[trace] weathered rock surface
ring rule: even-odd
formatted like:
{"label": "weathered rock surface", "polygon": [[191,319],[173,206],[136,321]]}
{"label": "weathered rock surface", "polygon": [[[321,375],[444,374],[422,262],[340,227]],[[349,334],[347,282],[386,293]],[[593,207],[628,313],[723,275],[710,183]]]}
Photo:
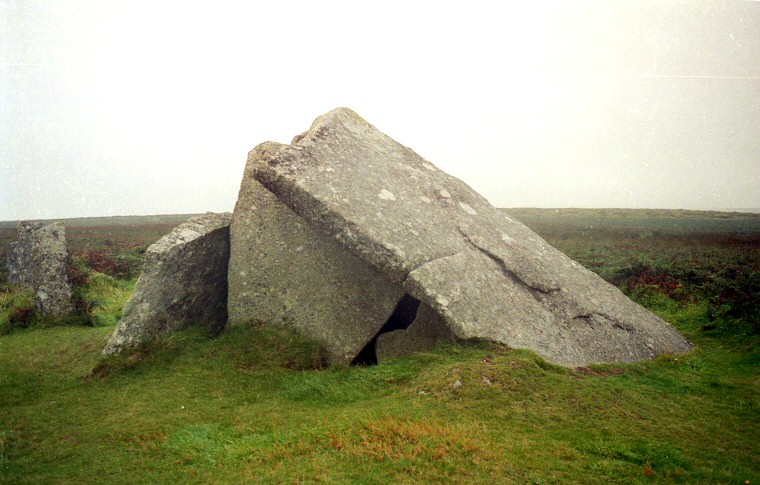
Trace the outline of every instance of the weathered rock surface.
{"label": "weathered rock surface", "polygon": [[127,347],[135,347],[141,343],[192,325],[205,326],[216,332],[223,328],[227,320],[227,274],[229,255],[229,228],[232,218],[230,213],[208,214],[190,219],[147,248],[145,265],[132,296],[123,309],[123,316],[104,350],[104,356],[116,353]]}
{"label": "weathered rock surface", "polygon": [[[351,300],[374,299],[384,302],[377,310],[385,309],[395,293],[388,290],[380,296],[378,274],[434,310],[454,336],[461,339],[484,339],[533,350],[553,362],[576,367],[594,362],[631,361],[651,358],[659,354],[687,352],[691,345],[673,327],[625,297],[620,291],[552,247],[521,223],[500,213],[475,191],[377,130],[349,109],[338,109],[318,118],[308,132],[295,138],[292,145],[264,142],[250,153],[244,185],[253,177],[275,196],[262,192],[260,197],[282,212],[282,203],[294,213],[287,216],[298,223],[304,241],[319,238],[307,261],[291,265],[289,258],[305,250],[285,237],[279,240],[283,250],[268,282],[290,266],[295,271],[312,264],[310,257],[329,245],[337,257],[329,258],[305,281],[313,291],[322,291],[324,275],[337,274],[351,264],[351,278],[359,277],[363,265],[377,269],[372,284],[363,287],[349,279]],[[336,300],[339,278],[326,282],[325,292],[308,303],[317,305],[325,299]],[[324,328],[333,325],[334,312],[314,311],[312,325]],[[309,306],[294,295],[270,296],[281,304]],[[249,244],[247,255],[255,254],[252,243],[265,236],[256,235],[232,244]],[[234,258],[237,272],[243,270],[241,258]],[[262,293],[250,280],[248,292]],[[345,249],[357,257],[347,264]],[[279,292],[295,287],[285,283]],[[376,324],[383,312],[372,316]],[[277,246],[276,237],[269,245]]]}
{"label": "weathered rock surface", "polygon": [[62,223],[54,223],[41,227],[35,223],[24,221],[18,224],[18,240],[9,244],[7,254],[9,283],[29,286],[34,289],[36,309],[43,315],[58,316],[65,315],[73,310],[71,282],[69,276],[69,259],[67,251],[65,228]]}
{"label": "weathered rock surface", "polygon": [[7,253],[8,283],[19,285],[33,286],[32,282],[36,277],[36,273],[33,269],[33,249],[36,245],[34,242],[34,234],[41,226],[37,223],[26,221],[20,221],[17,225],[18,240],[9,243]]}
{"label": "weathered rock surface", "polygon": [[405,292],[385,278],[381,273],[345,248],[329,234],[311,226],[253,179],[250,160],[243,178],[231,228],[231,244],[228,305],[230,325],[253,321],[291,325],[324,344],[332,364],[348,364],[376,336]]}

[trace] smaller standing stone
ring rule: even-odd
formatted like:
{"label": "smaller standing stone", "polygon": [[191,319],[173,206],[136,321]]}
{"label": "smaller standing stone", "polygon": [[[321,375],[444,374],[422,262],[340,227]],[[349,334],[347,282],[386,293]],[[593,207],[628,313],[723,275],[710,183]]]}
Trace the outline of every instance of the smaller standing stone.
{"label": "smaller standing stone", "polygon": [[56,316],[64,315],[73,311],[72,288],[69,276],[69,260],[66,240],[65,227],[60,223],[55,223],[41,227],[36,223],[23,221],[18,224],[18,240],[10,243],[7,254],[8,266],[8,283],[33,287],[35,294],[35,305],[38,312],[43,315]]}
{"label": "smaller standing stone", "polygon": [[123,316],[104,349],[104,355],[111,355],[124,349],[192,325],[206,326],[213,331],[220,331],[227,323],[227,278],[229,255],[229,229],[233,215],[229,213],[209,214],[189,219],[147,249],[145,266],[132,296],[123,308]]}
{"label": "smaller standing stone", "polygon": [[32,254],[35,244],[33,244],[35,231],[39,230],[41,226],[37,223],[28,221],[22,221],[17,224],[18,240],[9,243],[7,254],[8,278],[8,283],[18,285],[33,286],[34,272],[32,268],[33,260]]}

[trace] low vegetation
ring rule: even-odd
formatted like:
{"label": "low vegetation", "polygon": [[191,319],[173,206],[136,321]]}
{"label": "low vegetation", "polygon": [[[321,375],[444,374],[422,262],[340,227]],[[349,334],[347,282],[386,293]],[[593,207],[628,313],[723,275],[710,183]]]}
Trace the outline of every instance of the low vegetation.
{"label": "low vegetation", "polygon": [[171,230],[176,224],[184,220],[184,216],[147,216],[143,218],[131,217],[71,219],[65,220],[70,257],[70,275],[74,288],[75,313],[64,317],[44,317],[35,312],[33,294],[27,289],[4,284],[7,280],[7,261],[5,255],[8,243],[16,239],[16,224],[0,223],[0,326],[0,336],[9,333],[15,329],[46,327],[60,325],[115,325],[121,315],[121,308],[131,293],[142,268],[145,252],[149,245]]}
{"label": "low vegetation", "polygon": [[[31,292],[5,286],[0,294],[0,321],[12,327],[0,340],[0,483],[346,482],[351,483],[425,482],[542,483],[593,482],[760,483],[760,380],[760,343],[757,278],[760,273],[760,218],[742,220],[739,230],[711,230],[706,216],[608,212],[562,215],[553,211],[512,210],[514,214],[557,247],[623,289],[626,293],[678,327],[697,347],[689,354],[629,365],[602,365],[572,370],[552,365],[530,352],[489,345],[452,346],[371,367],[325,368],[322,348],[300,336],[259,323],[229,329],[213,338],[196,328],[105,361],[99,354],[134,283],[135,272],[116,272],[117,265],[86,255],[93,250],[115,261],[131,251],[139,265],[140,250],[161,235],[146,229],[143,240],[121,238],[117,229],[106,235],[96,228],[72,248],[75,269],[84,325],[48,325],[16,311],[33,305]],[[682,222],[669,226],[662,218],[689,218],[691,227]]]}

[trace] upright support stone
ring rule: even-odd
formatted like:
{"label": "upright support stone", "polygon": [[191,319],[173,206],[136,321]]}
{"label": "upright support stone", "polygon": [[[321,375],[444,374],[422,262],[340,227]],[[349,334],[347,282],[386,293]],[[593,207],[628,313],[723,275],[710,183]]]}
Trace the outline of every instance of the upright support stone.
{"label": "upright support stone", "polygon": [[250,156],[242,182],[231,228],[231,246],[228,302],[230,326],[250,321],[258,321],[292,326],[324,344],[332,364],[349,364],[357,354],[380,330],[404,292],[371,266],[345,248],[328,233],[310,225],[252,178],[252,165],[259,155],[254,151]]}

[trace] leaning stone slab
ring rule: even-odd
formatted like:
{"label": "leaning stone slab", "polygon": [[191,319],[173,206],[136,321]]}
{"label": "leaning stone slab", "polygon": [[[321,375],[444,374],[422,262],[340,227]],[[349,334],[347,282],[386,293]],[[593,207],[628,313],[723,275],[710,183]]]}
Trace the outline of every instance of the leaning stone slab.
{"label": "leaning stone slab", "polygon": [[23,221],[18,224],[18,240],[10,243],[7,254],[9,283],[28,286],[34,289],[36,310],[44,315],[55,316],[64,315],[73,311],[72,288],[69,276],[69,260],[66,240],[65,227],[60,223],[54,223],[42,227],[35,223]]}
{"label": "leaning stone slab", "polygon": [[124,306],[123,316],[104,349],[104,355],[114,354],[124,349],[192,325],[204,326],[216,332],[223,328],[227,320],[227,272],[229,256],[229,228],[232,218],[230,213],[208,214],[190,219],[147,248],[145,265],[132,296]]}
{"label": "leaning stone slab", "polygon": [[[303,231],[319,230],[410,295],[432,308],[456,338],[493,340],[514,347],[530,348],[550,361],[567,366],[580,366],[595,362],[628,362],[647,359],[663,353],[681,353],[690,349],[690,343],[671,326],[624,296],[620,291],[546,243],[523,224],[503,214],[463,182],[447,174],[406,147],[389,138],[352,111],[342,107],[318,118],[309,130],[288,146],[270,142],[259,145],[249,156],[248,177],[253,177],[309,226]],[[375,296],[371,287],[363,289],[368,298]]]}

